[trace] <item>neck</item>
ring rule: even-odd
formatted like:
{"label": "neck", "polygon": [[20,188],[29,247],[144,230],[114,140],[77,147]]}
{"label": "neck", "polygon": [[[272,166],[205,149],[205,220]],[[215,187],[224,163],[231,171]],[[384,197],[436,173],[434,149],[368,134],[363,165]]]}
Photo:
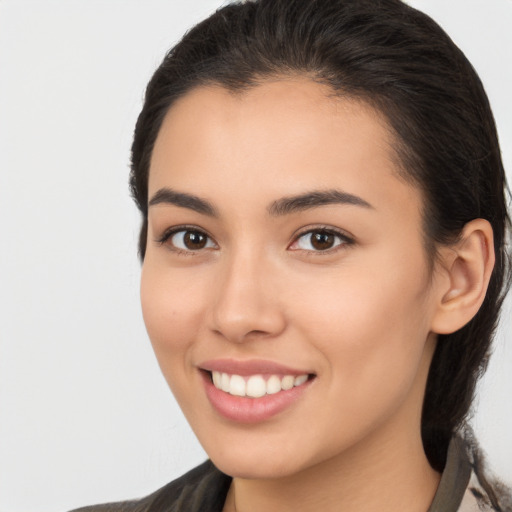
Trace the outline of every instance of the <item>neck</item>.
{"label": "neck", "polygon": [[252,480],[235,478],[229,492],[224,512],[257,512],[275,510],[284,512],[300,510],[306,512],[321,510],[325,512],[344,510],[346,512],[378,512],[405,510],[412,512],[426,512],[435,494],[441,476],[430,467],[426,458],[418,430],[418,436],[406,440],[402,437],[380,438],[371,440],[366,439],[364,447],[356,445],[347,452],[309,468],[292,476],[273,480]]}

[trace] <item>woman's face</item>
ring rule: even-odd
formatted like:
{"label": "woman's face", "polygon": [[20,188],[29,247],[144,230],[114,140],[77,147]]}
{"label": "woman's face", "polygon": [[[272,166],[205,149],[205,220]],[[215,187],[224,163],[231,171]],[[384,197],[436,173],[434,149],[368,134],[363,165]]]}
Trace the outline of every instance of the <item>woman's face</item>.
{"label": "woman's face", "polygon": [[216,465],[229,475],[258,478],[285,476],[337,457],[375,452],[369,448],[419,435],[421,408],[425,382],[436,339],[430,329],[436,310],[436,278],[429,273],[423,242],[420,192],[398,176],[392,140],[382,117],[364,103],[329,96],[329,90],[304,78],[265,82],[245,92],[233,94],[220,87],[197,88],[176,102],[168,112],[156,142],[150,167],[148,244],[143,266],[141,291],[144,320],[162,371],[199,440]]}

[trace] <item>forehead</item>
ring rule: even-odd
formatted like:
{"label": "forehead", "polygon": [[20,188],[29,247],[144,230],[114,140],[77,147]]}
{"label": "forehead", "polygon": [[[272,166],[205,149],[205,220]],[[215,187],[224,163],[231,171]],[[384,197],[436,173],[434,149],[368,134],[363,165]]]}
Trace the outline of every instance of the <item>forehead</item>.
{"label": "forehead", "polygon": [[[172,143],[171,137],[192,135],[204,143],[221,143],[229,128],[248,137],[244,139],[247,144],[255,145],[266,143],[265,149],[270,149],[269,139],[279,131],[281,144],[300,144],[304,138],[311,139],[311,126],[315,131],[315,140],[325,137],[325,143],[329,143],[328,133],[348,123],[353,125],[352,133],[356,136],[364,134],[384,149],[389,150],[389,156],[394,157],[393,138],[388,124],[383,115],[364,101],[348,96],[337,94],[329,87],[304,77],[268,80],[242,90],[229,90],[218,85],[196,87],[174,102],[164,120],[156,142],[164,140],[166,144]],[[345,140],[351,133],[345,132]],[[246,148],[246,144],[239,144],[242,148]]]}
{"label": "forehead", "polygon": [[164,186],[193,190],[196,194],[210,197],[215,193],[220,201],[241,199],[245,191],[253,197],[260,195],[270,201],[277,196],[297,194],[307,189],[340,188],[380,204],[384,198],[389,205],[397,201],[413,200],[415,209],[419,211],[421,200],[418,190],[403,181],[400,175],[391,131],[383,115],[362,101],[333,94],[330,88],[305,78],[285,78],[266,82],[240,92],[233,92],[219,86],[197,87],[174,103],[165,118],[155,144],[150,168],[149,195]]}

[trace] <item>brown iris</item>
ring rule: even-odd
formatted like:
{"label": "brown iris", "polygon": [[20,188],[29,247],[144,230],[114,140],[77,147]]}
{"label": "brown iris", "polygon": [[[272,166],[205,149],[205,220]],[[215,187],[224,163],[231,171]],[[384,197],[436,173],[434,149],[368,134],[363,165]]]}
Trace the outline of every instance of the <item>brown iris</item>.
{"label": "brown iris", "polygon": [[311,234],[311,244],[315,249],[320,250],[327,250],[333,247],[335,240],[335,235],[331,233],[324,231],[317,231],[312,233]]}
{"label": "brown iris", "polygon": [[183,243],[187,249],[192,250],[197,250],[202,249],[206,246],[207,242],[207,236],[203,233],[196,231],[186,231],[183,238]]}

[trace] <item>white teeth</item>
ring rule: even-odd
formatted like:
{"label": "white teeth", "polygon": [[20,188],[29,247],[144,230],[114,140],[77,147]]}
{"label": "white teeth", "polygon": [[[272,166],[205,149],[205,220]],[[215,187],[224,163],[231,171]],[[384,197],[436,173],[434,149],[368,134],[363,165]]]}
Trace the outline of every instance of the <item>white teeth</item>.
{"label": "white teeth", "polygon": [[247,382],[247,387],[246,392],[247,396],[255,398],[261,397],[266,394],[266,385],[265,381],[262,376],[258,375],[254,375],[249,378]]}
{"label": "white teeth", "polygon": [[282,390],[281,385],[281,380],[278,376],[274,375],[272,375],[268,380],[266,384],[266,393],[269,394],[273,394],[277,393]]}
{"label": "white teeth", "polygon": [[221,389],[226,392],[229,392],[230,390],[230,378],[228,374],[222,373],[221,376]]}
{"label": "white teeth", "polygon": [[296,377],[294,381],[294,386],[299,386],[306,382],[308,378],[308,376],[306,375],[302,375],[297,377]]}
{"label": "white teeth", "polygon": [[221,373],[219,372],[212,372],[212,376],[213,382],[216,388],[221,389],[222,389],[221,380]]}
{"label": "white teeth", "polygon": [[283,390],[287,390],[291,389],[295,386],[299,386],[305,383],[308,379],[308,375],[304,374],[299,376],[286,375],[282,377],[275,375],[271,375],[267,380],[261,375],[254,375],[247,378],[236,374],[231,375],[226,373],[216,371],[212,371],[212,380],[215,387],[227,393],[237,396],[247,396],[253,398],[258,398],[268,394],[275,394]]}
{"label": "white teeth", "polygon": [[240,396],[246,396],[246,385],[245,381],[242,376],[236,375],[232,375],[230,381],[230,386],[229,393],[233,395]]}
{"label": "white teeth", "polygon": [[288,390],[293,388],[294,386],[294,377],[290,375],[284,376],[281,382],[281,386],[283,390]]}

